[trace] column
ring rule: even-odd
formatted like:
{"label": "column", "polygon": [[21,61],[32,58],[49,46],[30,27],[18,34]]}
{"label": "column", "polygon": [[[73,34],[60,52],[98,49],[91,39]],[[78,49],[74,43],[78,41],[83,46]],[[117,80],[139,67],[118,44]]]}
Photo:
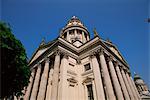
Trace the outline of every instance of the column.
{"label": "column", "polygon": [[129,85],[129,83],[126,77],[124,70],[122,68],[121,72],[126,86],[131,99],[131,100],[135,100],[134,96]]}
{"label": "column", "polygon": [[139,91],[138,93],[137,87],[136,87],[134,82],[131,76],[130,75],[130,79],[134,88],[139,99],[141,99],[140,96]]}
{"label": "column", "polygon": [[78,30],[74,29],[75,37],[77,37],[77,31]]}
{"label": "column", "polygon": [[100,59],[100,63],[102,68],[103,76],[104,74],[104,79],[106,86],[106,90],[108,91],[106,91],[108,94],[109,99],[112,100],[116,100],[113,89],[112,85],[109,74],[107,66],[104,55],[103,53],[104,53],[103,49],[101,47],[100,51],[100,55],[99,53]]}
{"label": "column", "polygon": [[70,41],[70,38],[69,31],[67,31],[67,41],[71,42]]}
{"label": "column", "polygon": [[48,78],[49,64],[49,58],[46,58],[45,64],[43,72],[41,79],[40,86],[38,94],[37,100],[44,100],[46,91],[47,82]]}
{"label": "column", "polygon": [[32,72],[31,73],[31,75],[29,80],[29,84],[27,88],[27,90],[24,97],[25,100],[29,100],[30,95],[32,90],[31,91],[32,86],[35,73],[35,69],[34,68]]}
{"label": "column", "polygon": [[38,87],[40,78],[41,68],[41,64],[39,64],[38,67],[35,78],[33,87],[31,96],[30,100],[36,100],[37,93],[38,91]]}
{"label": "column", "polygon": [[60,53],[58,50],[55,57],[54,68],[53,76],[52,83],[52,89],[51,96],[51,100],[57,100],[58,89],[58,85],[59,73],[60,59]]}
{"label": "column", "polygon": [[138,95],[136,93],[136,91],[135,91],[130,79],[128,72],[126,72],[126,76],[131,89],[136,100],[139,100]]}
{"label": "column", "polygon": [[119,82],[115,71],[114,66],[112,62],[112,57],[108,57],[108,61],[109,65],[110,73],[112,77],[112,79],[116,93],[116,95],[118,99],[119,100],[124,100],[123,96]]}
{"label": "column", "polygon": [[120,82],[121,87],[125,98],[125,100],[130,100],[130,98],[127,90],[122,76],[119,68],[118,63],[116,63],[116,70],[118,78]]}
{"label": "column", "polygon": [[87,41],[91,40],[90,39],[88,33],[87,36]]}
{"label": "column", "polygon": [[85,35],[83,31],[82,30],[82,35],[83,43],[87,42],[86,41]]}
{"label": "column", "polygon": [[52,85],[51,86],[52,80],[53,68],[51,68],[49,74],[48,83],[46,95],[46,100],[50,100],[51,95],[51,91]]}
{"label": "column", "polygon": [[60,73],[60,88],[59,92],[60,96],[59,94],[59,100],[66,100],[67,96],[67,92],[66,89],[68,85],[67,84],[67,69],[69,64],[68,63],[68,57],[65,53],[61,61],[61,63],[60,70],[61,68]]}
{"label": "column", "polygon": [[99,66],[96,56],[92,55],[91,58],[93,70],[94,75],[94,79],[96,87],[97,99],[98,100],[105,100],[105,97],[102,83],[101,75]]}

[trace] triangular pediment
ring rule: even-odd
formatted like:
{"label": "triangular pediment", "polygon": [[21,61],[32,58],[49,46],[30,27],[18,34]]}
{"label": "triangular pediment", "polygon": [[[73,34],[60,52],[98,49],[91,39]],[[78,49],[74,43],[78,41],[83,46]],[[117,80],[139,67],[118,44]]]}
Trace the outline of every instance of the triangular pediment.
{"label": "triangular pediment", "polygon": [[32,58],[33,59],[29,62],[31,63],[36,59],[48,49],[48,47],[43,49],[37,50],[37,51]]}

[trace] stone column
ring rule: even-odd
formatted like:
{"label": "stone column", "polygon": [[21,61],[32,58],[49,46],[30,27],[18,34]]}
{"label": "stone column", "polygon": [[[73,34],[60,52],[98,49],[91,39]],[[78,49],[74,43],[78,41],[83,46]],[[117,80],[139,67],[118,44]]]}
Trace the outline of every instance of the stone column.
{"label": "stone column", "polygon": [[70,35],[68,30],[67,32],[67,41],[71,42],[70,41]]}
{"label": "stone column", "polygon": [[126,72],[126,76],[131,89],[136,100],[139,100],[138,95],[136,93],[136,91],[135,91],[130,79],[128,72]]}
{"label": "stone column", "polygon": [[120,82],[121,87],[125,98],[125,100],[130,100],[130,98],[127,90],[122,76],[117,62],[115,63],[116,65],[116,70],[118,78]]}
{"label": "stone column", "polygon": [[60,70],[61,68],[60,73],[60,88],[59,92],[60,96],[59,94],[59,100],[66,100],[67,94],[65,93],[67,93],[66,89],[68,85],[67,84],[67,69],[69,65],[68,60],[68,55],[66,54],[65,53],[61,61]]}
{"label": "stone column", "polygon": [[52,85],[52,89],[51,96],[51,100],[57,100],[58,94],[57,96],[58,92],[58,85],[59,73],[60,59],[60,53],[58,50],[55,57],[54,68],[53,76]]}
{"label": "stone column", "polygon": [[131,76],[129,76],[132,84],[134,88],[139,99],[141,100],[140,95],[137,89],[133,80]]}
{"label": "stone column", "polygon": [[48,83],[46,95],[46,100],[50,100],[51,94],[51,90],[52,84],[51,86],[52,80],[53,68],[51,68],[49,74]]}
{"label": "stone column", "polygon": [[92,55],[91,58],[93,70],[94,75],[94,79],[96,87],[97,99],[98,100],[105,100],[104,89],[103,88],[101,75],[99,66],[96,56]]}
{"label": "stone column", "polygon": [[91,40],[90,39],[88,33],[87,36],[87,41]]}
{"label": "stone column", "polygon": [[49,58],[46,58],[45,65],[41,79],[40,86],[38,94],[37,100],[44,100],[45,97],[46,89],[48,78],[49,64]]}
{"label": "stone column", "polygon": [[112,62],[112,57],[110,57],[112,56],[108,57],[108,61],[111,77],[112,75],[112,79],[114,86],[114,88],[116,92],[116,97],[117,95],[118,100],[124,100],[123,96],[119,82],[115,71],[114,66]]}
{"label": "stone column", "polygon": [[32,86],[35,73],[35,69],[33,69],[31,73],[31,75],[29,81],[30,82],[27,88],[27,90],[24,97],[25,100],[29,100],[30,95],[32,90],[31,91]]}
{"label": "stone column", "polygon": [[116,100],[113,89],[112,84],[110,78],[110,77],[107,66],[104,55],[103,53],[104,53],[103,49],[101,48],[99,53],[100,59],[100,63],[102,68],[103,76],[104,74],[104,79],[106,86],[106,90],[108,91],[106,91],[108,94],[109,99],[112,100]]}
{"label": "stone column", "polygon": [[82,35],[83,43],[87,42],[86,41],[85,35],[83,31],[82,30]]}
{"label": "stone column", "polygon": [[31,96],[30,100],[36,100],[37,93],[38,91],[38,87],[40,78],[41,68],[41,64],[39,64],[38,67],[35,78],[33,87]]}
{"label": "stone column", "polygon": [[129,85],[129,83],[126,77],[124,70],[122,68],[121,72],[126,86],[131,99],[132,100],[136,100],[134,97],[134,96],[131,89]]}
{"label": "stone column", "polygon": [[74,29],[75,37],[77,37],[77,31],[78,30]]}

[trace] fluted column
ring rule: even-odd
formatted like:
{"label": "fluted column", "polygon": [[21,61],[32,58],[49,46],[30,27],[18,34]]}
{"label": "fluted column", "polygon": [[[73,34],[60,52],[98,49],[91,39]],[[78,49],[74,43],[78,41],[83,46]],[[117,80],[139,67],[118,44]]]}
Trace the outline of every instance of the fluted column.
{"label": "fluted column", "polygon": [[53,77],[52,84],[52,89],[51,96],[51,100],[57,100],[58,89],[58,85],[59,73],[60,59],[60,53],[59,50],[56,54],[55,58],[54,67]]}
{"label": "fluted column", "polygon": [[112,79],[116,93],[116,95],[118,99],[119,100],[124,100],[123,96],[119,82],[115,71],[114,66],[112,62],[112,57],[108,57],[108,62],[110,71],[112,78]]}
{"label": "fluted column", "polygon": [[37,93],[38,91],[38,87],[40,78],[41,68],[41,64],[39,64],[37,70],[35,78],[33,87],[31,96],[30,100],[36,100]]}
{"label": "fluted column", "polygon": [[32,86],[35,73],[35,69],[33,69],[31,73],[31,75],[29,81],[29,86],[28,84],[27,90],[24,97],[25,100],[29,100],[30,95],[32,90],[31,91]]}
{"label": "fluted column", "polygon": [[125,84],[127,88],[128,92],[130,96],[131,100],[136,100],[134,97],[134,96],[131,89],[129,85],[129,83],[126,77],[124,70],[122,69],[121,71],[123,78],[125,82]]}
{"label": "fluted column", "polygon": [[41,78],[40,86],[38,94],[37,100],[44,100],[46,91],[46,89],[48,78],[49,64],[49,58],[46,58],[44,70]]}
{"label": "fluted column", "polygon": [[100,54],[100,65],[101,63],[102,71],[104,76],[104,80],[106,85],[106,90],[108,91],[106,91],[108,94],[109,99],[112,100],[116,100],[113,89],[112,84],[110,78],[110,77],[107,66],[104,55],[103,53],[104,53],[103,49],[101,47],[100,51],[99,56]]}
{"label": "fluted column", "polygon": [[131,76],[129,76],[133,86],[139,99],[141,100],[140,95],[137,89],[137,87],[136,87],[134,82]]}
{"label": "fluted column", "polygon": [[121,87],[125,98],[125,100],[130,100],[130,98],[127,90],[122,76],[119,68],[118,63],[114,63],[116,64],[116,70],[118,78],[120,82]]}
{"label": "fluted column", "polygon": [[126,72],[126,76],[131,89],[136,100],[139,100],[138,95],[136,93],[136,91],[135,91],[130,79],[128,72]]}
{"label": "fluted column", "polygon": [[93,70],[95,80],[93,81],[95,81],[96,89],[97,96],[97,100],[105,100],[104,89],[103,88],[101,75],[99,66],[96,56],[92,55],[91,58]]}
{"label": "fluted column", "polygon": [[67,69],[69,65],[68,60],[68,55],[66,54],[65,53],[61,61],[60,70],[61,68],[60,73],[60,87],[59,94],[60,92],[59,96],[59,100],[66,100],[67,94],[66,95],[67,90],[66,92],[67,82]]}
{"label": "fluted column", "polygon": [[51,68],[49,74],[48,83],[46,95],[46,100],[50,100],[51,98],[50,99],[51,95],[51,91],[52,85],[51,86],[52,80],[53,68]]}

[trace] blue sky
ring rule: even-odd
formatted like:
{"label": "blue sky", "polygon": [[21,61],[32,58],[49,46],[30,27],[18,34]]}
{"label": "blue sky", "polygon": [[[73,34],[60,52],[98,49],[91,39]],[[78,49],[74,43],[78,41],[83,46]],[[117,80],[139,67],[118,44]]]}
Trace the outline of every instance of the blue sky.
{"label": "blue sky", "polygon": [[45,37],[47,42],[56,38],[59,34],[59,30],[63,28],[69,19],[74,15],[78,17],[84,24],[88,29],[91,34],[91,37],[93,37],[93,29],[96,28],[100,36],[104,39],[109,38],[113,43],[117,45],[118,48],[130,66],[131,71],[133,76],[134,71],[140,75],[150,87],[150,66],[148,57],[149,51],[148,53],[149,47],[149,38],[148,23],[145,21],[148,17],[148,5],[150,4],[149,0],[0,0],[0,19],[7,22],[11,25],[14,34],[23,44],[27,53],[29,59],[36,49],[40,43],[43,37]]}

